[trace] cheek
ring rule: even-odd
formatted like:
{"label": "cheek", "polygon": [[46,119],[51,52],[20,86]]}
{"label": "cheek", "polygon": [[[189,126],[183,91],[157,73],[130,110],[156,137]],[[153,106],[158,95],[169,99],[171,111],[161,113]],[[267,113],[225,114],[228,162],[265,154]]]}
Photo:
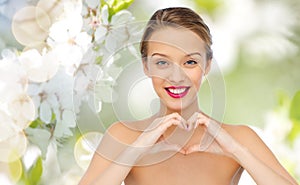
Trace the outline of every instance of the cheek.
{"label": "cheek", "polygon": [[198,70],[196,71],[190,71],[186,74],[188,74],[188,78],[189,78],[195,89],[196,88],[198,90],[200,86],[202,80],[203,74],[203,73]]}
{"label": "cheek", "polygon": [[157,77],[153,77],[151,78],[154,89],[156,89],[160,87],[161,87],[161,86],[164,82],[165,81],[161,78]]}

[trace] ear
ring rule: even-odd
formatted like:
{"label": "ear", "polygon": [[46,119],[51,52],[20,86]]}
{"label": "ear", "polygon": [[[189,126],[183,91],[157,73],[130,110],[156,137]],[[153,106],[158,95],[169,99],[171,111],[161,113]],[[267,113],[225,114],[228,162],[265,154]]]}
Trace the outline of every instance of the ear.
{"label": "ear", "polygon": [[148,64],[146,60],[147,59],[142,59],[143,69],[146,76],[150,77],[149,72],[149,68],[147,64]]}
{"label": "ear", "polygon": [[208,60],[207,59],[207,64],[205,68],[205,73],[203,74],[207,75],[209,72],[211,68],[212,59]]}

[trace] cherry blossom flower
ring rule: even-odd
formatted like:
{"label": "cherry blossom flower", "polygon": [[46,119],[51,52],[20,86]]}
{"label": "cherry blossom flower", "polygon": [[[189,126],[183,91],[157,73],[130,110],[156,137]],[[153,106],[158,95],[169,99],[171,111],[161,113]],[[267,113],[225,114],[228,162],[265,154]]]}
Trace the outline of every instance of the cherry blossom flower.
{"label": "cherry blossom flower", "polygon": [[44,50],[42,56],[36,49],[32,49],[21,53],[19,59],[22,66],[26,71],[29,79],[30,80],[34,82],[44,82],[52,78],[56,73],[58,69],[59,64],[56,55],[57,54],[52,51],[48,51]]}
{"label": "cherry blossom flower", "polygon": [[104,41],[105,48],[110,52],[114,52],[121,47],[125,45],[123,44],[129,39],[130,35],[128,31],[127,24],[131,21],[133,20],[132,14],[128,11],[126,10],[122,10],[117,13],[111,17],[111,21],[108,20],[109,16],[108,8],[106,4],[102,9],[100,17],[101,22],[100,26],[96,29],[95,34],[95,39],[97,43],[103,43]]}
{"label": "cherry blossom flower", "polygon": [[76,6],[72,8],[72,6],[67,6],[66,12],[62,18],[62,19],[54,23],[50,28],[49,33],[49,37],[47,41],[50,46],[57,56],[62,65],[66,67],[67,74],[73,75],[74,71],[78,68],[84,54],[87,50],[91,42],[91,36],[86,33],[87,32],[82,32],[82,28],[83,22],[82,17]]}
{"label": "cherry blossom flower", "polygon": [[[56,123],[55,132],[54,130],[54,135],[58,138],[65,136],[72,136],[70,129],[76,127],[74,106],[72,98],[73,78],[69,75],[65,73],[62,67],[54,77],[47,82],[39,85],[35,84],[30,85],[28,93],[32,96],[35,103],[35,107],[39,108],[37,111],[40,119],[47,124],[51,123],[53,114],[55,115]],[[75,109],[78,110],[78,108]]]}
{"label": "cherry blossom flower", "polygon": [[26,91],[26,90],[28,86],[28,76],[26,72],[21,66],[19,63],[17,56],[11,52],[12,51],[7,50],[4,55],[2,60],[0,60],[0,102],[8,102],[12,101],[16,97]]}
{"label": "cherry blossom flower", "polygon": [[74,99],[78,99],[82,100],[78,102],[80,107],[82,101],[86,101],[93,112],[100,112],[102,103],[100,99],[95,99],[95,94],[94,96],[95,89],[95,85],[98,79],[99,81],[103,75],[103,71],[98,65],[92,64],[88,65],[82,65],[79,71],[77,72],[75,81],[74,86]]}

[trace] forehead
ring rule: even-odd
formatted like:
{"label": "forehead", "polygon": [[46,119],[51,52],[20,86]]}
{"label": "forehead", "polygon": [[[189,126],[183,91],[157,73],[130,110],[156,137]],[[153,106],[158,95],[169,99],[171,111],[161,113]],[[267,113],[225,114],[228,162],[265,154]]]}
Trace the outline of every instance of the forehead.
{"label": "forehead", "polygon": [[149,54],[156,51],[165,50],[176,50],[185,53],[195,53],[193,52],[205,53],[205,44],[204,42],[197,34],[190,30],[181,28],[179,29],[168,27],[167,28],[163,28],[154,32],[148,40],[148,54]]}

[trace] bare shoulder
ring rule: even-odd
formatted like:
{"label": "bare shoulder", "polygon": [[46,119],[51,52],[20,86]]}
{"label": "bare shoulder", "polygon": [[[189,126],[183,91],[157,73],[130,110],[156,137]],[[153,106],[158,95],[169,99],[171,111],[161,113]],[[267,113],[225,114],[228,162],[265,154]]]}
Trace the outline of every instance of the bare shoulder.
{"label": "bare shoulder", "polygon": [[112,162],[117,163],[115,161],[121,152],[133,142],[139,136],[139,132],[136,130],[131,128],[127,123],[121,122],[116,122],[111,125],[106,131],[103,137],[100,142],[98,147],[94,153],[93,157],[89,166],[87,170],[80,183],[81,184],[89,184],[99,176]]}
{"label": "bare shoulder", "polygon": [[268,149],[268,148],[263,141],[259,136],[252,128],[247,125],[237,125],[223,124],[223,126],[222,127],[232,136],[243,145],[247,147],[248,149],[252,150],[256,150],[259,148]]}
{"label": "bare shoulder", "polygon": [[139,129],[137,129],[138,122],[123,122],[119,121],[114,123],[106,130],[104,137],[114,139],[116,139],[121,142],[125,144],[129,144],[133,142],[141,133]]}
{"label": "bare shoulder", "polygon": [[223,128],[242,145],[247,148],[247,150],[274,170],[290,178],[289,174],[286,171],[282,166],[274,154],[271,150],[258,135],[253,129],[246,125],[232,125],[224,124]]}
{"label": "bare shoulder", "polygon": [[232,125],[224,124],[222,127],[237,141],[245,147],[246,147],[249,152],[250,152],[257,158],[276,172],[281,175],[284,176],[292,182],[296,182],[294,180],[286,170],[280,163],[279,161],[271,150],[258,135],[253,129],[246,125]]}
{"label": "bare shoulder", "polygon": [[222,126],[226,131],[235,136],[243,138],[252,138],[253,140],[253,136],[255,139],[255,137],[259,137],[256,133],[250,126],[246,125],[239,125],[227,124],[223,123]]}
{"label": "bare shoulder", "polygon": [[233,138],[243,146],[256,157],[263,161],[270,166],[274,167],[279,168],[280,165],[274,154],[264,142],[253,129],[246,125],[234,125],[224,124],[223,127]]}

